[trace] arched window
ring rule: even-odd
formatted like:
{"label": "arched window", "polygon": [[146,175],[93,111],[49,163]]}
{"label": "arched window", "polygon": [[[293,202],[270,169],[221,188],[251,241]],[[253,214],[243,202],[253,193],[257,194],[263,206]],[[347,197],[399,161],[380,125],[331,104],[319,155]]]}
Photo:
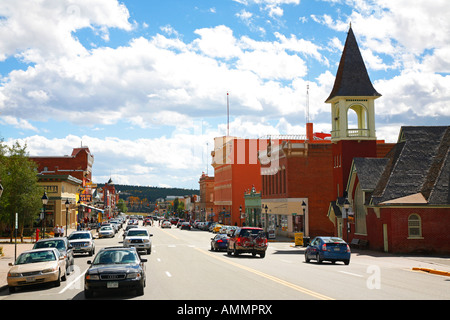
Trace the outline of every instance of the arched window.
{"label": "arched window", "polygon": [[418,238],[422,237],[422,232],[421,219],[419,215],[417,214],[411,214],[408,218],[408,237],[411,238]]}
{"label": "arched window", "polygon": [[357,104],[352,104],[347,110],[347,127],[349,136],[368,136],[368,122],[367,109],[363,105]]}

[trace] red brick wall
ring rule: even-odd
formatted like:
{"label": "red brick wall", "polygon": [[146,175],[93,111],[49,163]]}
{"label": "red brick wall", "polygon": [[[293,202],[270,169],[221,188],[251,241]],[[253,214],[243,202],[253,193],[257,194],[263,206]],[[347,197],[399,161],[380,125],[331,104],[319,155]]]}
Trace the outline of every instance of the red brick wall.
{"label": "red brick wall", "polygon": [[332,144],[309,144],[307,155],[302,157],[294,157],[287,159],[287,197],[292,198],[308,198],[309,222],[309,235],[312,237],[320,235],[334,235],[334,225],[329,219],[327,215],[330,202],[335,199],[333,192],[332,148]]}
{"label": "red brick wall", "polygon": [[[381,209],[380,219],[377,219],[373,209],[369,208],[367,220],[367,224],[369,240],[369,248],[376,250],[384,250],[383,239],[383,224],[387,224],[388,228],[388,244],[389,252],[396,253],[450,253],[450,233],[448,229],[450,225],[450,208],[403,208],[390,207]],[[421,217],[422,229],[422,239],[408,239],[408,217],[413,213],[417,214]]]}

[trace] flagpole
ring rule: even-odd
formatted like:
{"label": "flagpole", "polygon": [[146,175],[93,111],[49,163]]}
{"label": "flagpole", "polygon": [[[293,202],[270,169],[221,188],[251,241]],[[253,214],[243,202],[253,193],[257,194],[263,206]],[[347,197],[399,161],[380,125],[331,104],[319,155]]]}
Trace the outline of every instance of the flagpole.
{"label": "flagpole", "polygon": [[229,92],[227,92],[227,136],[229,136]]}

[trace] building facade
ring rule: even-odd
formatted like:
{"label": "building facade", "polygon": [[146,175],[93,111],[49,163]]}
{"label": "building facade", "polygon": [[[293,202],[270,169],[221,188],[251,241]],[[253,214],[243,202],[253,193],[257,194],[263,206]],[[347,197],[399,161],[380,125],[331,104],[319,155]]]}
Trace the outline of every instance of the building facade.
{"label": "building facade", "polygon": [[333,195],[333,186],[330,182],[333,176],[332,167],[332,145],[330,139],[330,135],[313,133],[313,123],[307,123],[307,135],[301,139],[279,140],[275,143],[271,143],[266,152],[261,152],[259,158],[262,169],[262,201],[263,226],[270,235],[279,235],[293,238],[295,233],[302,232],[304,236],[327,235],[332,235],[334,230],[333,225],[327,217],[329,200]]}
{"label": "building facade", "polygon": [[200,221],[213,221],[214,215],[214,177],[209,176],[203,172],[199,180],[200,192],[199,208],[200,214]]}
{"label": "building facade", "polygon": [[245,220],[241,213],[245,210],[244,191],[253,185],[257,190],[261,190],[261,167],[258,158],[258,152],[267,148],[268,139],[243,139],[227,136],[215,138],[215,149],[211,152],[212,158],[212,165],[214,169],[214,197],[213,220],[230,225],[237,225],[241,226]]}
{"label": "building facade", "polygon": [[358,158],[354,159],[348,182],[349,201],[353,212],[349,230],[349,239],[364,240],[369,248],[376,250],[395,253],[425,253],[450,254],[450,236],[448,232],[450,225],[450,189],[449,185],[450,167],[450,127],[402,127],[399,135],[399,139],[392,151],[384,159]]}

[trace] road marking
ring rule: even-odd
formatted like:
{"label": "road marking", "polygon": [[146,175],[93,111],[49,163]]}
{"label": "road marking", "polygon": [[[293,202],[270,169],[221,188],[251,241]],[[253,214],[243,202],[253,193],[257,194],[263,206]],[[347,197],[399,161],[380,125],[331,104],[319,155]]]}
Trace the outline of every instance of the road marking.
{"label": "road marking", "polygon": [[169,278],[173,276],[167,271],[164,273],[168,276],[166,277],[170,277]]}
{"label": "road marking", "polygon": [[223,258],[215,255],[209,252],[197,248],[194,249],[204,254],[239,268],[260,276],[278,283],[300,292],[314,297],[323,300],[335,300],[332,298],[321,294],[299,286],[271,275],[262,272],[236,263],[228,259]]}
{"label": "road marking", "polygon": [[74,284],[79,281],[80,278],[83,277],[87,270],[85,270],[85,271],[72,281],[65,286],[65,288],[60,291],[59,294],[61,294],[65,292],[67,290]]}
{"label": "road marking", "polygon": [[358,274],[348,272],[344,271],[340,271],[338,272],[342,273],[354,276],[363,278],[363,276]]}

